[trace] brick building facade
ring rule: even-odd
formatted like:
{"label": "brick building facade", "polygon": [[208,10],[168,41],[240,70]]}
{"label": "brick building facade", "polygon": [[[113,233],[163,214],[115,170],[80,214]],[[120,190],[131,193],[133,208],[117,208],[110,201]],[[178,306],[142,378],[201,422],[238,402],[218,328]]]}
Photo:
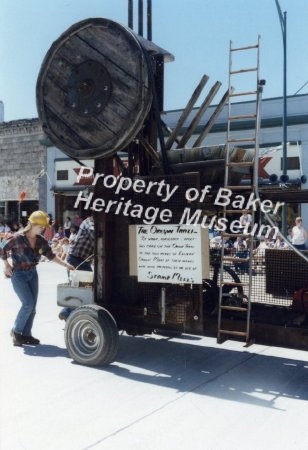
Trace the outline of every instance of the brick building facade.
{"label": "brick building facade", "polygon": [[[47,150],[44,144],[44,134],[38,119],[26,119],[0,123],[0,220],[6,220],[9,222],[17,221],[20,219],[26,220],[27,216],[34,210],[38,208],[45,209],[47,201],[46,164],[46,154]],[[20,204],[19,200],[22,192],[25,192],[25,198]]]}

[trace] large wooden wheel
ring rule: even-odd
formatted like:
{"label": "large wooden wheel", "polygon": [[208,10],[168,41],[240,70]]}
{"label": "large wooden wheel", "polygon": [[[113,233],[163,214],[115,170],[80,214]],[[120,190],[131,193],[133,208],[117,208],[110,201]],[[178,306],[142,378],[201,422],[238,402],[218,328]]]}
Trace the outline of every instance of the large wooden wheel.
{"label": "large wooden wheel", "polygon": [[72,158],[97,158],[109,156],[128,145],[142,127],[151,105],[152,94],[149,82],[149,69],[145,52],[137,36],[129,29],[115,22],[102,18],[96,18],[82,21],[72,26],[53,43],[42,64],[37,83],[37,109],[44,131],[54,144]]}

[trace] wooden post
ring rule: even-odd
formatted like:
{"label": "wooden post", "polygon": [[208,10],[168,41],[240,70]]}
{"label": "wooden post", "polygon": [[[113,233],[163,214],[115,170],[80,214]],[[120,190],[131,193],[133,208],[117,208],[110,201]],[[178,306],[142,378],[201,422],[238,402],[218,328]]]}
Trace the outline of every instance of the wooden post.
{"label": "wooden post", "polygon": [[[94,299],[96,303],[105,305],[109,303],[111,295],[112,283],[112,276],[113,247],[112,224],[112,215],[108,214],[101,212],[94,212],[95,243],[95,247],[94,251],[95,255],[94,259],[95,263],[94,286]],[[113,174],[113,157],[95,160],[95,173]],[[110,194],[107,189],[103,190],[100,183],[98,181],[94,191],[94,197],[102,197],[102,192],[103,192],[104,200],[108,201],[108,197]]]}

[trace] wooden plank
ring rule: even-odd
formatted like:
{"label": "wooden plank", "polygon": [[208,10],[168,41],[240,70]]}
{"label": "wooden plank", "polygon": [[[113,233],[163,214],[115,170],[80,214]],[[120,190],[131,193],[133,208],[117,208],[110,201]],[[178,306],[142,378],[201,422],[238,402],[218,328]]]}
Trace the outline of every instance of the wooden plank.
{"label": "wooden plank", "polygon": [[202,170],[211,170],[212,172],[213,168],[215,168],[219,167],[220,168],[224,166],[224,160],[208,160],[204,161],[195,161],[187,162],[183,163],[171,164],[170,165],[174,173],[184,173],[182,172],[197,170],[195,171]]}
{"label": "wooden plank", "polygon": [[217,81],[213,86],[203,102],[194,118],[184,134],[177,147],[178,148],[184,147],[187,142],[194,132],[202,117],[204,113],[209,106],[214,97],[218,91],[222,83]]}
{"label": "wooden plank", "polygon": [[208,121],[197,139],[193,145],[193,147],[199,147],[202,143],[205,138],[212,128],[218,116],[224,107],[229,97],[229,90],[227,90],[221,100],[217,107]]}
{"label": "wooden plank", "polygon": [[193,93],[190,99],[182,113],[178,121],[176,126],[169,137],[166,142],[166,150],[169,150],[172,146],[175,141],[178,134],[186,119],[192,110],[194,105],[201,93],[203,89],[209,78],[207,75],[203,75],[197,87]]}
{"label": "wooden plank", "polygon": [[140,140],[141,143],[144,147],[146,151],[150,156],[153,160],[155,164],[159,164],[157,165],[161,166],[161,161],[157,152],[150,144],[149,142],[144,139]]}

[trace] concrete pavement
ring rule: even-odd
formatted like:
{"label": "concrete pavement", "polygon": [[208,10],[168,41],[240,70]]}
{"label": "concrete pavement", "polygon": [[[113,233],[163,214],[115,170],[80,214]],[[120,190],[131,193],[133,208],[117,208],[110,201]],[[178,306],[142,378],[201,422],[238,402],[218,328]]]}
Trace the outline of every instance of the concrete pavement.
{"label": "concrete pavement", "polygon": [[53,263],[44,262],[39,264],[40,296],[33,334],[43,342],[40,346],[19,348],[12,346],[9,333],[19,306],[9,280],[0,275],[1,296],[0,305],[0,450],[79,450],[92,449],[115,450],[122,448],[130,450],[230,450],[289,449],[306,450],[308,446],[308,434],[306,430],[308,411],[308,354],[302,351],[254,345],[246,349],[242,343],[228,341],[219,346],[214,339],[187,335],[171,339],[156,336],[136,337],[121,336],[117,360],[107,368],[94,368],[78,365],[69,358],[64,344],[63,323],[57,317],[59,309],[56,304],[56,283],[66,281],[65,269]]}

